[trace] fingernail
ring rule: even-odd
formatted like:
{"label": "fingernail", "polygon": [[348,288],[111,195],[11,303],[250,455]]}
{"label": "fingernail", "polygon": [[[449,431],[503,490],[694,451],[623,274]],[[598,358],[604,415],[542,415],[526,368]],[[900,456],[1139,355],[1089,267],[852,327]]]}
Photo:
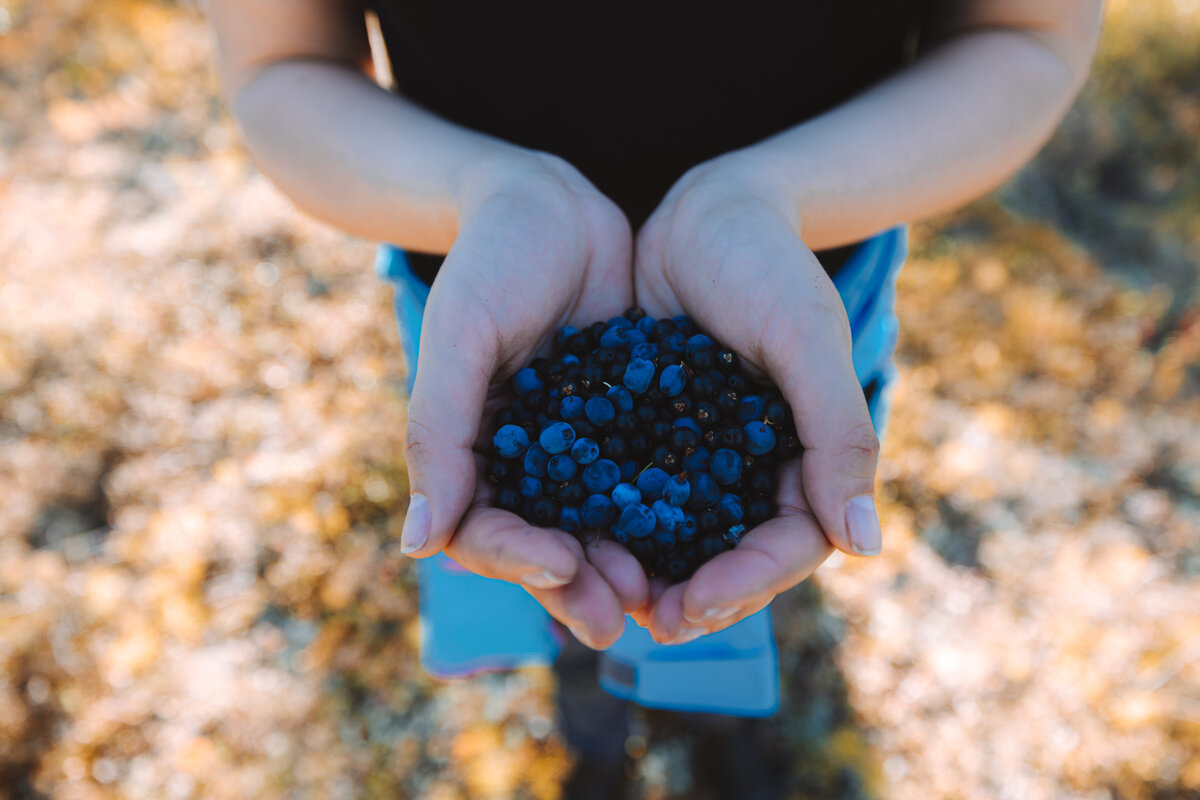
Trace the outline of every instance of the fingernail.
{"label": "fingernail", "polygon": [[591,638],[582,630],[574,626],[567,626],[569,631],[574,635],[576,639],[589,648],[596,650],[600,649]]}
{"label": "fingernail", "polygon": [[873,497],[869,495],[861,495],[849,501],[846,511],[846,520],[851,546],[858,553],[865,556],[878,555],[881,551],[881,526]]}
{"label": "fingernail", "polygon": [[560,587],[570,582],[571,578],[557,575],[548,570],[542,570],[542,571],[525,575],[521,579],[522,583],[537,589],[550,589]]}
{"label": "fingernail", "polygon": [[418,550],[425,545],[429,536],[431,525],[431,514],[427,498],[420,494],[413,494],[410,498],[409,506],[406,514],[401,537],[401,554],[409,554]]}
{"label": "fingernail", "polygon": [[736,613],[736,608],[725,608],[716,607],[707,609],[702,615],[697,617],[685,613],[685,618],[691,622],[697,622],[722,621],[731,617]]}
{"label": "fingernail", "polygon": [[685,628],[673,639],[669,643],[673,645],[679,645],[688,643],[698,638],[706,632],[706,628],[696,627]]}

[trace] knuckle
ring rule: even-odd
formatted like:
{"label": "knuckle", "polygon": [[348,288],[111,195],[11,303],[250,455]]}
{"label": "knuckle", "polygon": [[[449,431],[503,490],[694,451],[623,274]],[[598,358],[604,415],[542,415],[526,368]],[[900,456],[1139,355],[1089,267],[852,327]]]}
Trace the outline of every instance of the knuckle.
{"label": "knuckle", "polygon": [[869,422],[863,422],[853,427],[846,435],[841,444],[842,454],[848,458],[860,463],[868,464],[872,473],[880,451],[880,442],[873,425]]}

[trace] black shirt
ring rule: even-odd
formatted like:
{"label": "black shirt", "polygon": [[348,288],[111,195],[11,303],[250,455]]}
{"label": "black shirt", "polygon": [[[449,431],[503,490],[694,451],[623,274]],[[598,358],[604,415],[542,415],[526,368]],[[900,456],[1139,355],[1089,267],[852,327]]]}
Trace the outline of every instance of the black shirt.
{"label": "black shirt", "polygon": [[[900,68],[914,53],[929,0],[811,0],[807,2],[670,3],[625,1],[596,5],[544,2],[475,4],[429,0],[374,0],[398,89],[406,97],[453,122],[524,146],[557,154],[575,166],[626,213],[636,231],[670,187],[690,167],[783,130],[830,109]],[[850,248],[818,254],[832,273]],[[421,273],[437,265],[419,257],[413,263]]]}

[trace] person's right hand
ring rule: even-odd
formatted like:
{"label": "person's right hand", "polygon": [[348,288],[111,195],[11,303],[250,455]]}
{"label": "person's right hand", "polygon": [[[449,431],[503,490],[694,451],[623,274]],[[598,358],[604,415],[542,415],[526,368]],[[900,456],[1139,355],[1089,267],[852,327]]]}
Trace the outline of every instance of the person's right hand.
{"label": "person's right hand", "polygon": [[564,161],[544,154],[523,152],[511,161],[489,165],[485,175],[473,175],[465,189],[458,235],[432,287],[424,317],[416,379],[410,402],[406,447],[411,495],[402,535],[402,552],[421,559],[443,551],[474,573],[521,584],[554,616],[586,644],[597,648],[611,646],[623,629],[624,613],[645,605],[648,584],[641,566],[622,546],[607,540],[584,547],[564,531],[533,527],[514,514],[490,506],[491,486],[479,477],[482,455],[491,444],[484,406],[507,390],[507,380],[530,361],[563,324],[590,324],[621,313],[632,301],[632,246],[629,225],[621,211]]}

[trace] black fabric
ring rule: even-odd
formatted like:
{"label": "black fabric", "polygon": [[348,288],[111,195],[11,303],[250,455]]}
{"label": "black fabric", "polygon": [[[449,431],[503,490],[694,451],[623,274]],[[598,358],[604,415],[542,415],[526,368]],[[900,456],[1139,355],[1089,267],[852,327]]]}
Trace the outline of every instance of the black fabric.
{"label": "black fabric", "polygon": [[[625,211],[636,230],[686,169],[721,154],[748,145],[833,108],[902,66],[915,50],[928,0],[813,0],[791,3],[746,0],[736,3],[609,2],[602,5],[551,3],[466,3],[438,0],[371,0],[379,18],[397,86],[405,96],[456,123],[567,159]],[[839,254],[829,254],[822,263],[838,261]]]}

